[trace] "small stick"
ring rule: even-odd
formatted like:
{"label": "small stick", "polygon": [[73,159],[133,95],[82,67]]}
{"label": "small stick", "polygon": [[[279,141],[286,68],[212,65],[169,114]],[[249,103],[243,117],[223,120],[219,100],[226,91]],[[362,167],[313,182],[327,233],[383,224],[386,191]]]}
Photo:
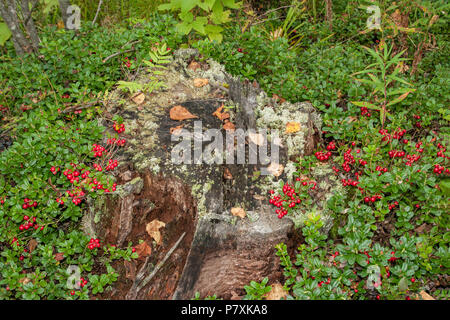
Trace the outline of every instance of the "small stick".
{"label": "small stick", "polygon": [[98,8],[97,9],[96,14],[92,22],[92,24],[95,24],[96,21],[103,2],[103,0],[99,0]]}
{"label": "small stick", "polygon": [[147,285],[150,280],[151,280],[164,264],[170,256],[178,246],[186,234],[186,232],[184,232],[180,237],[173,247],[168,251],[162,261],[159,262],[149,276],[146,277],[138,287],[137,290],[138,291]]}
{"label": "small stick", "polygon": [[110,59],[121,54],[134,51],[136,49],[128,49],[130,50],[121,51],[111,55],[104,59],[103,60],[102,62],[104,63],[108,61]]}

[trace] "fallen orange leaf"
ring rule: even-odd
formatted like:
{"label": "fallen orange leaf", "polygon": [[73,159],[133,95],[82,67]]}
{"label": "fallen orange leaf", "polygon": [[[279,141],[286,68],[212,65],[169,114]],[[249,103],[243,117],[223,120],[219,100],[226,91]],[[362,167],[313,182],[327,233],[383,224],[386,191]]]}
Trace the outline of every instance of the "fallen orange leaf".
{"label": "fallen orange leaf", "polygon": [[235,125],[229,121],[227,121],[223,126],[224,129],[228,131],[228,130],[231,131],[235,131]]}
{"label": "fallen orange leaf", "polygon": [[182,121],[182,120],[198,118],[198,117],[190,113],[187,109],[180,105],[177,105],[170,109],[170,113],[169,114],[171,119],[174,120]]}
{"label": "fallen orange leaf", "polygon": [[145,257],[151,255],[152,249],[151,251],[151,247],[146,243],[148,242],[145,241],[140,244],[136,246],[135,246],[137,254],[138,252],[139,257]]}
{"label": "fallen orange leaf", "polygon": [[194,73],[197,69],[201,68],[201,66],[198,62],[194,61],[193,61],[189,64],[188,69],[190,69],[194,71]]}
{"label": "fallen orange leaf", "polygon": [[194,80],[194,86],[198,88],[202,87],[208,84],[210,80],[201,78],[197,78],[195,79]]}
{"label": "fallen orange leaf", "polygon": [[231,213],[233,216],[237,216],[241,218],[242,219],[246,217],[246,213],[244,209],[242,208],[236,207],[231,209]]}

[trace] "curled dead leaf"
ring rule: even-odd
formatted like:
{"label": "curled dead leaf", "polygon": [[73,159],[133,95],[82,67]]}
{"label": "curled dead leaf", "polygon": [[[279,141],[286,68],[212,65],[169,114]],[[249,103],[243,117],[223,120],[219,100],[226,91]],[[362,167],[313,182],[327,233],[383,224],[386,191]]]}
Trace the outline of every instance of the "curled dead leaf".
{"label": "curled dead leaf", "polygon": [[287,292],[286,292],[283,287],[280,283],[276,283],[272,285],[271,286],[271,291],[270,291],[264,295],[267,301],[268,300],[280,300],[286,297],[287,296]]}
{"label": "curled dead leaf", "polygon": [[233,177],[229,169],[227,168],[225,168],[224,171],[224,179],[231,180],[233,179]]}
{"label": "curled dead leaf", "polygon": [[276,163],[271,163],[267,168],[267,169],[272,175],[276,177],[280,176],[283,172],[284,170],[284,166],[280,164]]}
{"label": "curled dead leaf", "polygon": [[141,92],[140,92],[138,93],[137,93],[131,97],[132,101],[138,105],[142,104],[145,100],[145,94]]}
{"label": "curled dead leaf", "polygon": [[300,131],[300,123],[296,122],[287,122],[286,126],[285,133],[294,133]]}
{"label": "curled dead leaf", "polygon": [[139,257],[146,257],[151,255],[152,250],[151,248],[146,241],[145,241],[140,244],[135,246],[136,252],[138,253]]}
{"label": "curled dead leaf", "polygon": [[196,116],[189,112],[187,109],[180,105],[178,105],[173,107],[172,107],[169,114],[171,119],[173,120],[182,121],[182,120],[198,118],[198,116]]}
{"label": "curled dead leaf", "polygon": [[193,61],[188,65],[188,69],[189,69],[195,72],[197,69],[201,68],[201,66],[198,62],[194,61]]}
{"label": "curled dead leaf", "polygon": [[225,112],[222,112],[223,108],[223,103],[222,106],[217,109],[213,114],[213,116],[216,116],[219,120],[223,121],[230,118],[230,117],[229,113]]}
{"label": "curled dead leaf", "polygon": [[223,125],[223,129],[231,131],[235,131],[235,126],[232,122],[228,121]]}
{"label": "curled dead leaf", "polygon": [[231,209],[231,213],[233,216],[237,216],[241,218],[242,219],[244,219],[246,217],[246,213],[244,209],[239,207],[236,207]]}
{"label": "curled dead leaf", "polygon": [[422,290],[422,291],[419,292],[420,295],[423,300],[436,300],[433,297],[426,292]]}
{"label": "curled dead leaf", "polygon": [[198,88],[202,87],[208,84],[209,82],[209,80],[207,79],[201,78],[198,78],[194,79],[194,86]]}
{"label": "curled dead leaf", "polygon": [[155,240],[158,245],[161,244],[162,239],[161,238],[161,234],[159,230],[161,227],[165,227],[165,223],[156,219],[146,225],[146,230],[149,235]]}
{"label": "curled dead leaf", "polygon": [[31,239],[28,243],[28,249],[31,254],[34,251],[38,244],[36,240],[35,239]]}

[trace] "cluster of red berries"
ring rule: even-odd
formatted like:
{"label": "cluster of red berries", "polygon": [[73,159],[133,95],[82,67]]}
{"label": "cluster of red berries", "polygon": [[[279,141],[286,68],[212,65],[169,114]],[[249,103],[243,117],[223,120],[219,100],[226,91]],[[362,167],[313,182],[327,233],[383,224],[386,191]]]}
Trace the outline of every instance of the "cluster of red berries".
{"label": "cluster of red berries", "polygon": [[127,57],[123,60],[126,60],[124,62],[127,68],[130,68],[131,67],[131,63],[128,57]]}
{"label": "cluster of red berries", "polygon": [[82,289],[88,282],[87,280],[82,277],[81,276],[79,284]]}
{"label": "cluster of red berries", "polygon": [[[391,253],[391,257],[387,260],[390,262],[394,262],[400,258],[395,257],[395,251],[392,251]],[[388,278],[390,274],[388,271]]]}
{"label": "cluster of red berries", "polygon": [[359,183],[359,181],[355,181],[351,179],[345,180],[347,179],[342,179],[341,182],[342,180],[342,184],[345,188],[345,186],[352,186],[356,187]]}
{"label": "cluster of red berries", "polygon": [[109,159],[108,164],[105,169],[107,171],[111,171],[115,169],[118,165],[118,161],[116,160]]}
{"label": "cluster of red berries", "polygon": [[379,167],[381,166],[376,166],[375,170],[378,171],[379,171],[379,175],[383,174],[381,173],[385,173],[389,170],[387,168]]}
{"label": "cluster of red berries", "polygon": [[53,175],[56,175],[59,170],[60,172],[60,168],[59,167],[57,168],[53,166],[50,168],[50,172],[51,171]]}
{"label": "cluster of red berries", "polygon": [[73,184],[80,181],[80,175],[82,179],[86,179],[89,176],[90,172],[89,170],[84,170],[86,171],[80,170],[81,171],[76,170],[72,171],[71,169],[66,169],[63,173],[64,176],[69,180],[71,184]]}
{"label": "cluster of red berries", "polygon": [[88,245],[88,249],[92,250],[96,248],[100,248],[101,244],[100,246],[100,240],[98,239],[91,238]]}
{"label": "cluster of red berries", "polygon": [[360,165],[364,166],[367,165],[367,161],[360,159],[359,160]]}
{"label": "cluster of red berries", "polygon": [[70,97],[70,95],[66,93],[67,94],[63,94],[61,97],[64,99],[69,99]]}
{"label": "cluster of red berries", "polygon": [[337,174],[340,170],[335,166],[332,167],[333,171],[335,171]]}
{"label": "cluster of red berries", "polygon": [[[401,140],[405,133],[406,133],[406,129],[403,129],[399,128],[393,132],[392,137],[394,139]],[[379,133],[383,136],[382,141],[390,141],[391,139],[391,134],[389,134],[387,129],[381,129],[380,128]],[[403,142],[406,144],[409,141],[407,140],[405,139]],[[405,143],[405,140],[407,141]]]}
{"label": "cluster of red berries", "polygon": [[371,117],[371,113],[369,111],[367,107],[361,107],[360,110],[362,116]]}
{"label": "cluster of red berries", "polygon": [[437,157],[440,157],[450,159],[450,157],[445,155],[446,149],[442,144],[438,143],[438,146],[436,146],[440,149],[437,153]]}
{"label": "cluster of red berries", "polygon": [[333,141],[331,141],[327,146],[326,148],[328,151],[335,150],[336,148],[335,142]]}
{"label": "cluster of red berries", "polygon": [[[419,155],[413,154],[411,155],[406,155],[406,159],[409,160],[405,162],[405,165],[410,166],[415,162],[419,160],[422,157]],[[422,151],[424,150],[422,149],[421,149]]]}
{"label": "cluster of red berries", "polygon": [[36,230],[40,228],[42,230],[44,230],[44,226],[39,226],[36,222],[36,217],[32,217],[31,220],[29,216],[25,215],[23,218],[24,221],[26,221],[26,223],[20,225],[19,228],[20,231],[27,230],[31,228],[33,228]]}
{"label": "cluster of red berries", "polygon": [[[435,164],[433,172],[437,174],[438,175],[443,173],[441,172],[443,172],[445,168],[444,167],[439,165],[440,164]],[[448,170],[450,169],[447,169],[446,172],[448,175]]]}
{"label": "cluster of red berries", "polygon": [[95,169],[100,172],[102,172],[102,170],[103,170],[101,165],[94,163],[93,165],[94,169]]}
{"label": "cluster of red berries", "polygon": [[38,206],[36,205],[38,205],[36,201],[33,201],[33,203],[30,199],[26,198],[24,200],[24,204],[22,206],[23,209],[34,208]]}
{"label": "cluster of red berries", "polygon": [[116,132],[120,134],[121,133],[125,131],[125,127],[123,123],[119,125],[115,122],[114,123],[113,127]]}
{"label": "cluster of red berries", "polygon": [[6,113],[9,109],[8,107],[4,107],[3,105],[0,105],[0,110],[2,113]]}
{"label": "cluster of red berries", "polygon": [[[82,200],[80,199],[83,198],[85,196],[85,192],[80,188],[73,192],[71,190],[67,190],[66,192],[71,198],[72,196],[72,201],[75,205],[79,205],[80,204]],[[61,204],[61,200],[59,203]],[[62,204],[64,203],[63,201]]]}
{"label": "cluster of red berries", "polygon": [[342,166],[344,171],[348,172],[350,171],[350,167],[349,164],[354,164],[355,162],[355,160],[352,154],[351,155],[352,149],[348,149],[344,154],[344,162]]}
{"label": "cluster of red berries", "polygon": [[397,207],[399,204],[396,200],[393,204],[389,205],[389,210],[391,210]]}
{"label": "cluster of red berries", "polygon": [[107,142],[108,145],[112,145],[123,146],[125,145],[126,141],[125,139],[121,139],[111,138],[113,139],[108,139]]}
{"label": "cluster of red berries", "polygon": [[413,115],[413,118],[419,120],[421,119],[421,116],[419,115]]}
{"label": "cluster of red berries", "polygon": [[381,200],[382,198],[382,196],[378,194],[377,194],[374,196],[368,197],[368,196],[364,198],[364,202],[367,203],[371,203],[369,202],[373,203],[378,200]]}
{"label": "cluster of red berries", "polygon": [[331,153],[329,150],[328,152],[324,153],[326,152],[316,152],[315,154],[316,158],[320,161],[324,161],[328,160],[331,155]]}
{"label": "cluster of red berries", "polygon": [[103,153],[105,150],[105,148],[103,146],[95,144],[93,144],[93,146],[92,150],[94,153],[94,157],[102,157]]}
{"label": "cluster of red berries", "polygon": [[321,280],[318,284],[318,287],[320,287],[324,284],[330,284],[331,280],[329,277],[327,281],[326,282],[322,281]]}
{"label": "cluster of red berries", "polygon": [[388,154],[390,158],[394,158],[399,157],[399,158],[404,157],[406,153],[403,151],[394,150],[390,150],[388,153]]}
{"label": "cluster of red berries", "polygon": [[[300,196],[300,194],[296,192],[294,186],[292,186],[287,182],[283,187],[283,194],[284,194],[283,198],[279,195],[274,196],[269,199],[269,203],[273,205],[278,208],[275,211],[280,219],[284,217],[284,216],[288,214],[288,208],[291,209],[302,203]],[[308,184],[312,184],[311,190],[315,190],[317,183],[314,181],[302,181],[297,176],[296,181],[301,182],[302,186],[307,186]],[[268,192],[273,195],[275,191],[271,190]],[[283,202],[285,203],[283,206]]]}

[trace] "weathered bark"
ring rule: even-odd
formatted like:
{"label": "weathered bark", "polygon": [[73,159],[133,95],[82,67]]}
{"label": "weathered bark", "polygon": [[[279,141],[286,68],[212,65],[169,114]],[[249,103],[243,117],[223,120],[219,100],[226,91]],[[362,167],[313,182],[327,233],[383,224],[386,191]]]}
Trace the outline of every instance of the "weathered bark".
{"label": "weathered bark", "polygon": [[22,55],[25,53],[31,53],[33,48],[31,44],[22,32],[18,18],[17,12],[17,8],[16,4],[14,0],[0,0],[0,14],[10,30],[12,34],[12,38],[13,42],[17,55]]}
{"label": "weathered bark", "polygon": [[21,4],[23,20],[24,26],[30,38],[32,47],[36,51],[38,51],[38,48],[40,43],[40,39],[33,20],[32,20],[31,16],[30,7],[29,9],[30,0],[21,0]]}
{"label": "weathered bark", "polygon": [[69,17],[68,13],[68,9],[71,4],[70,5],[70,0],[59,0],[60,10],[62,19],[64,23],[65,28],[67,29],[67,20]]}

